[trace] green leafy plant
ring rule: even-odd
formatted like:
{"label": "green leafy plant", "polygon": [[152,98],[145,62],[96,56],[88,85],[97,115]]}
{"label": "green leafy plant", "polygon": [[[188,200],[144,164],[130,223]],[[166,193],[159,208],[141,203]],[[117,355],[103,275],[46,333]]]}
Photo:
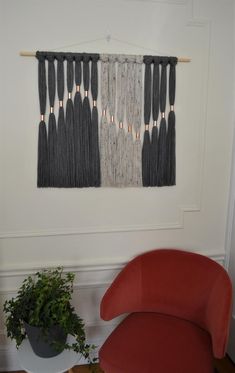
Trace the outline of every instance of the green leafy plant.
{"label": "green leafy plant", "polygon": [[75,338],[75,342],[71,344],[66,342],[63,346],[57,346],[67,349],[71,349],[80,354],[91,363],[95,362],[96,358],[91,358],[91,354],[95,346],[86,343],[85,328],[84,322],[76,313],[74,308],[70,303],[73,291],[73,285],[75,274],[71,272],[63,273],[63,268],[59,267],[52,270],[46,269],[36,273],[35,276],[30,276],[24,280],[15,298],[8,300],[4,303],[4,311],[6,315],[7,336],[16,341],[16,347],[18,348],[26,336],[24,325],[25,322],[32,326],[41,327],[45,339],[48,334],[48,329],[55,325],[60,326],[66,334],[70,334]]}

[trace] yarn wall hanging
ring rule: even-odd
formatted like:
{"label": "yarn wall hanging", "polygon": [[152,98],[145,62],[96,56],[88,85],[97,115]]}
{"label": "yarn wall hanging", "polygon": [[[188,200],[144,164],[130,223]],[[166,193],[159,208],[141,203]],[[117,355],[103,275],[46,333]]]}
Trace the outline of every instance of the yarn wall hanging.
{"label": "yarn wall hanging", "polygon": [[[176,86],[176,65],[179,60],[175,57],[145,56],[128,55],[50,52],[36,52],[36,57],[38,61],[38,81],[40,116],[40,120],[38,132],[38,161],[37,184],[40,188],[50,187],[63,188],[106,187],[156,187],[171,186],[176,184],[176,119],[174,110]],[[169,111],[167,115],[166,108],[169,101]]]}

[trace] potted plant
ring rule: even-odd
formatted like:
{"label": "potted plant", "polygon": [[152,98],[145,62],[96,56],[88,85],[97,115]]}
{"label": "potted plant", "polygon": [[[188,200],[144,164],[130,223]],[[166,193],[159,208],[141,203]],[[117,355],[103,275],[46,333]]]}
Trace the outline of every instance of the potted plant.
{"label": "potted plant", "polygon": [[[27,335],[34,351],[38,356],[45,357],[49,357],[54,356],[59,353],[64,349],[71,349],[80,354],[91,363],[95,362],[96,358],[91,358],[91,353],[95,346],[86,343],[85,328],[84,322],[76,313],[74,308],[70,303],[73,290],[73,285],[75,274],[71,272],[63,273],[63,268],[59,267],[52,270],[46,269],[36,273],[35,276],[28,276],[23,282],[15,298],[8,300],[4,303],[4,311],[6,315],[7,336],[15,340],[17,349]],[[74,337],[74,342],[71,344],[66,341],[68,333]]]}

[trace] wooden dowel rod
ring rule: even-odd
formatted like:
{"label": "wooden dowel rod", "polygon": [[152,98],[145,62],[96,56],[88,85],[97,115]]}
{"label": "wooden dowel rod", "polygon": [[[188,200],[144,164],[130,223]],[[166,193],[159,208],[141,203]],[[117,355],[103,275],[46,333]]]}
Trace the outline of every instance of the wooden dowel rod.
{"label": "wooden dowel rod", "polygon": [[[35,52],[25,51],[20,51],[20,56],[27,57],[35,57],[36,55],[36,53]],[[178,60],[178,62],[191,62],[191,58],[185,57],[179,57]]]}
{"label": "wooden dowel rod", "polygon": [[36,55],[36,53],[34,52],[24,51],[20,51],[20,56],[27,57],[35,57]]}
{"label": "wooden dowel rod", "polygon": [[188,62],[186,63],[191,62],[191,58],[185,57],[179,57],[178,60],[178,62]]}

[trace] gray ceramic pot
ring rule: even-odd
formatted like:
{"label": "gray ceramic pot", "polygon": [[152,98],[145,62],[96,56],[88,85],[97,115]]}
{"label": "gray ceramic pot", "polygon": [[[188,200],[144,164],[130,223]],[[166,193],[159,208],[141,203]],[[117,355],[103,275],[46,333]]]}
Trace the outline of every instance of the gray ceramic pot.
{"label": "gray ceramic pot", "polygon": [[57,355],[61,353],[63,349],[59,350],[55,348],[52,344],[53,340],[64,344],[66,341],[67,336],[61,328],[62,327],[56,326],[52,326],[49,330],[48,336],[43,335],[42,329],[39,327],[32,326],[24,322],[25,330],[32,348],[34,352],[37,356],[45,358],[49,358]]}

